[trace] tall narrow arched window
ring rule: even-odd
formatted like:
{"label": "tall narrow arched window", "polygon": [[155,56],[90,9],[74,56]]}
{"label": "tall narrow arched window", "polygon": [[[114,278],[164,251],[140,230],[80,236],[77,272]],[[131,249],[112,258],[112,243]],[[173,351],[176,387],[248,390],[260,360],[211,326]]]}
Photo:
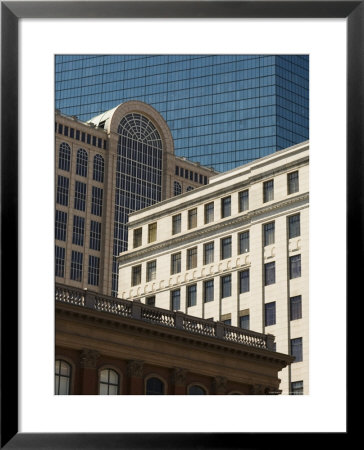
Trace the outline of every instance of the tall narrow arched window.
{"label": "tall narrow arched window", "polygon": [[66,171],[70,171],[70,158],[71,152],[70,147],[67,143],[63,142],[60,146],[59,151],[59,169]]}
{"label": "tall narrow arched window", "polygon": [[164,389],[165,391],[164,383],[160,379],[155,377],[152,377],[147,380],[146,385],[146,395],[164,395]]}
{"label": "tall narrow arched window", "polygon": [[94,158],[93,169],[93,180],[101,182],[105,181],[104,180],[104,159],[101,155],[97,154]]}
{"label": "tall narrow arched window", "polygon": [[71,368],[70,364],[63,360],[55,360],[55,395],[70,395]]}
{"label": "tall narrow arched window", "polygon": [[189,387],[188,391],[188,395],[206,395],[206,391],[200,386],[196,385],[193,385]]}
{"label": "tall narrow arched window", "polygon": [[88,156],[88,155],[85,149],[80,148],[77,152],[77,153],[76,174],[85,177],[87,177]]}
{"label": "tall narrow arched window", "polygon": [[174,196],[180,195],[182,192],[182,188],[180,183],[176,181],[174,181]]}
{"label": "tall narrow arched window", "polygon": [[114,370],[110,369],[105,369],[100,372],[99,387],[99,394],[102,395],[118,395],[119,391],[119,377],[118,373]]}

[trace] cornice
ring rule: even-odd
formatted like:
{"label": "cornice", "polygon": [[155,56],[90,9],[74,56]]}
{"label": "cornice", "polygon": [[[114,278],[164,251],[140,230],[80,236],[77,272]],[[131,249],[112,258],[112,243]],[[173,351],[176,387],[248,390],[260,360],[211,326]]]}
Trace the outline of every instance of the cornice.
{"label": "cornice", "polygon": [[[228,177],[221,180],[213,181],[209,184],[199,187],[199,195],[194,199],[188,199],[188,208],[221,196],[232,193],[236,190],[244,190],[253,184],[278,175],[294,168],[299,168],[309,164],[309,156],[304,156],[297,160],[287,163],[276,168],[267,166],[267,170],[262,173],[248,176],[248,178],[244,180],[239,179],[243,176],[253,172],[256,168],[256,166],[246,168],[247,171],[235,173]],[[186,192],[179,195],[177,204],[169,207],[169,204],[176,201],[176,197],[172,197],[142,210],[143,213],[149,210],[153,211],[156,207],[165,206],[164,211],[155,212],[148,215],[148,221],[152,221],[164,216],[167,213],[172,215],[177,211],[181,210],[181,202],[189,197],[193,197],[197,190]],[[141,213],[141,211],[135,211],[129,215],[129,221],[132,223],[133,227],[145,222],[145,218],[137,219],[133,220],[134,217]],[[234,183],[220,189],[218,185],[229,181]],[[204,193],[202,192],[214,188],[211,193]],[[235,182],[232,181],[237,178]],[[203,201],[201,198],[203,195]]]}
{"label": "cornice", "polygon": [[130,318],[110,316],[110,314],[101,312],[89,311],[77,306],[72,305],[56,304],[56,315],[58,315],[58,319],[71,320],[78,322],[82,322],[93,326],[99,326],[110,331],[113,330],[123,330],[127,332],[135,333],[139,336],[146,336],[159,338],[184,345],[196,347],[202,349],[221,352],[257,361],[264,361],[265,364],[279,365],[283,368],[293,361],[293,357],[268,350],[242,344],[235,343],[214,337],[200,335],[181,330]]}
{"label": "cornice", "polygon": [[138,247],[137,249],[121,253],[117,258],[118,262],[122,264],[126,264],[133,261],[137,258],[140,259],[148,256],[151,252],[155,257],[155,252],[159,252],[166,248],[168,249],[192,240],[201,239],[205,236],[212,233],[216,233],[220,230],[226,232],[231,228],[237,225],[242,226],[247,225],[260,216],[264,214],[276,212],[277,210],[282,209],[297,203],[308,202],[309,198],[309,192],[281,200],[246,213],[240,213],[239,215],[213,223],[200,228],[191,230],[179,235],[175,235],[168,239],[157,243],[148,245],[143,248]]}

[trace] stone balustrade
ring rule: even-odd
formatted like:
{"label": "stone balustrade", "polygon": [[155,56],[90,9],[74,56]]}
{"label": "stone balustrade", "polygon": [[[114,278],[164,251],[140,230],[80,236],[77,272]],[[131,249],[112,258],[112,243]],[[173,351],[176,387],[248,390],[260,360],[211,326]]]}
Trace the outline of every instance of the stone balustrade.
{"label": "stone balustrade", "polygon": [[106,313],[143,321],[159,325],[183,330],[187,332],[216,338],[231,342],[264,349],[273,350],[274,346],[274,336],[269,334],[268,335],[228,325],[221,322],[216,322],[187,315],[179,311],[172,311],[143,304],[138,300],[130,301],[107,296],[94,293],[85,289],[83,290],[59,284],[56,284],[55,291],[55,301]]}

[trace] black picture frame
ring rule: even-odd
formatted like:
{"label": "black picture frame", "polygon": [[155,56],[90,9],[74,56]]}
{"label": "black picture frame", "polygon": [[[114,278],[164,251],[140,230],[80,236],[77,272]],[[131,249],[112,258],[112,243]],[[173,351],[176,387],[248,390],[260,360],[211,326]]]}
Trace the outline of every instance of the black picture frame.
{"label": "black picture frame", "polygon": [[[363,205],[364,201],[363,178],[364,123],[363,119],[364,97],[364,1],[256,1],[197,1],[193,2],[175,1],[142,1],[88,2],[87,9],[84,2],[40,1],[1,2],[1,448],[12,449],[49,449],[84,448],[93,449],[116,448],[124,449],[151,448],[161,449],[202,448],[260,448],[264,439],[269,441],[272,448],[271,436],[267,434],[247,433],[242,437],[240,433],[94,433],[18,433],[18,322],[18,306],[16,301],[18,293],[18,75],[18,21],[22,18],[166,18],[347,18],[347,24],[347,209],[347,302],[361,291],[359,284],[363,271],[363,263],[358,261],[355,255],[361,256],[363,248]],[[280,434],[278,446],[292,444],[290,435]],[[300,444],[309,444],[311,437],[308,433],[300,439]],[[258,420],[270,420],[264,410]],[[350,436],[346,433],[340,433],[335,439]],[[321,440],[316,432],[315,445]]]}

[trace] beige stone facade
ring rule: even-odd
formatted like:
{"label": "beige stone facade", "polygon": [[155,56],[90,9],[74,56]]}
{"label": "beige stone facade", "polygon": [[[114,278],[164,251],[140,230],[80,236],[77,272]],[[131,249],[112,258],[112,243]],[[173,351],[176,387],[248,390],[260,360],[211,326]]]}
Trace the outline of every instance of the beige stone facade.
{"label": "beige stone facade", "polygon": [[[280,373],[283,394],[309,391],[309,332],[308,286],[309,252],[309,143],[305,142],[257,160],[233,170],[211,178],[209,184],[129,215],[129,250],[119,257],[119,297],[128,300],[139,299],[144,303],[154,304],[159,308],[176,309],[193,316],[224,322],[233,326],[249,327],[253,331],[276,335],[276,352],[296,355],[296,361]],[[151,241],[148,230],[151,224],[156,224],[156,233]],[[141,241],[133,242],[136,233],[141,237]]]}
{"label": "beige stone facade", "polygon": [[[55,167],[56,245],[56,281],[73,287],[86,288],[108,295],[112,293],[113,275],[117,270],[113,269],[113,249],[115,245],[115,236],[128,220],[125,211],[116,226],[117,171],[123,172],[125,167],[120,168],[118,149],[120,134],[120,123],[124,118],[136,115],[156,130],[160,139],[162,152],[161,167],[160,201],[174,196],[174,182],[179,183],[184,192],[188,189],[195,188],[207,183],[208,178],[217,172],[175,156],[172,137],[166,122],[156,110],[143,102],[129,101],[85,123],[74,117],[68,117],[56,112],[55,119]],[[135,193],[135,185],[127,183],[119,192],[119,205],[124,203],[120,197],[131,198]],[[141,164],[131,155],[128,161],[132,171],[138,172]],[[177,167],[184,167],[184,176],[187,168],[188,179],[176,175]],[[137,144],[147,142],[138,136],[139,130],[133,134],[133,141]],[[100,164],[104,166],[100,176]],[[136,210],[130,205],[128,211]],[[149,204],[158,200],[154,197]]]}

